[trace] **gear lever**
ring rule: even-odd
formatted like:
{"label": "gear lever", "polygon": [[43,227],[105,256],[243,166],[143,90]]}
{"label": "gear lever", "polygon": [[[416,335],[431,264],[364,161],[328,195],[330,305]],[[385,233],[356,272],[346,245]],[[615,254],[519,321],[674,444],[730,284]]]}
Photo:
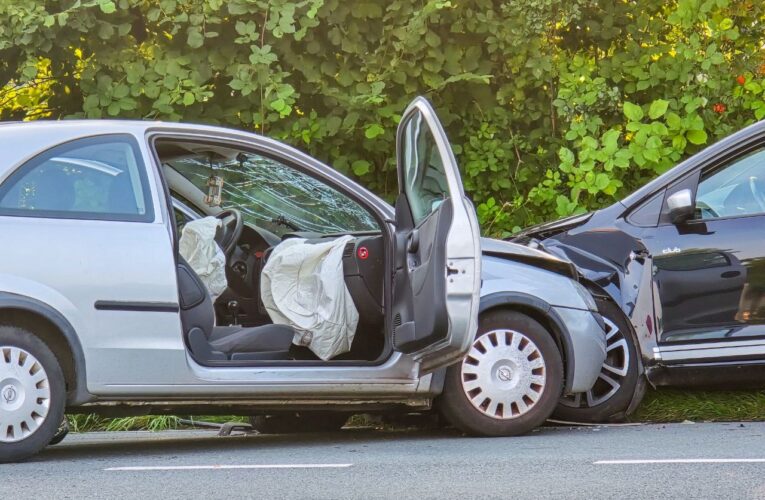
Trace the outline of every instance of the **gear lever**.
{"label": "gear lever", "polygon": [[230,300],[227,304],[227,309],[231,316],[233,321],[232,326],[239,326],[239,322],[238,318],[239,312],[239,305],[238,301],[234,300]]}

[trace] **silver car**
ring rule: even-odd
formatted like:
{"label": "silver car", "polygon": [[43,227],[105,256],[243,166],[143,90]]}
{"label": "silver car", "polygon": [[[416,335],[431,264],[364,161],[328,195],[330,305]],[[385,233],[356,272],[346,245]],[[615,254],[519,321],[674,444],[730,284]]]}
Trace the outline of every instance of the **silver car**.
{"label": "silver car", "polygon": [[[436,406],[454,426],[478,435],[510,435],[525,432],[545,421],[562,395],[587,390],[594,382],[606,355],[603,326],[591,296],[577,281],[572,265],[547,254],[507,243],[481,239],[474,209],[464,194],[457,165],[443,129],[427,101],[418,97],[404,112],[397,135],[397,159],[400,188],[395,208],[329,167],[284,144],[254,134],[210,126],[134,121],[71,121],[0,125],[0,225],[4,239],[0,257],[0,461],[24,460],[55,440],[65,412],[118,415],[221,412],[249,415],[259,432],[337,428],[354,412],[428,411]],[[260,274],[274,247],[288,238],[328,241],[351,235],[343,251],[343,278],[360,317],[350,350],[326,361],[293,342],[294,328],[271,322],[260,295]],[[215,239],[224,254],[228,288],[213,302],[199,275],[179,253],[179,238],[185,224],[206,215],[223,221]]]}

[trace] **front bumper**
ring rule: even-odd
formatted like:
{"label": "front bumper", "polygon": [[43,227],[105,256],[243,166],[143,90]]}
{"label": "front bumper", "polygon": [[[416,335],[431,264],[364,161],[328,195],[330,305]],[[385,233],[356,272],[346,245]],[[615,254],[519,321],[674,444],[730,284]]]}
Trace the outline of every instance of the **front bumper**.
{"label": "front bumper", "polygon": [[567,352],[569,372],[565,386],[567,393],[576,393],[588,390],[594,385],[600,373],[606,357],[606,343],[605,332],[602,319],[598,314],[591,311],[554,306],[550,309],[561,321],[562,325],[568,330],[569,348],[571,352]]}

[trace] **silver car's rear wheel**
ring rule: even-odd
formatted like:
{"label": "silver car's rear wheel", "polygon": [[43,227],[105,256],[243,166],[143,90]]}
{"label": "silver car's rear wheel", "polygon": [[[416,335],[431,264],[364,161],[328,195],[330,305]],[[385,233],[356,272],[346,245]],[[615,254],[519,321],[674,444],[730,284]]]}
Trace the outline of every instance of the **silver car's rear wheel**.
{"label": "silver car's rear wheel", "polygon": [[28,458],[41,450],[52,441],[57,432],[59,425],[63,420],[66,401],[66,385],[64,375],[57,357],[43,339],[34,334],[31,330],[17,326],[0,324],[0,463],[20,461]]}
{"label": "silver car's rear wheel", "polygon": [[14,346],[0,346],[0,443],[14,443],[27,438],[37,431],[47,417],[50,404],[50,385],[47,373],[43,366],[37,358],[25,350]]}
{"label": "silver car's rear wheel", "polygon": [[497,419],[514,419],[528,413],[536,404],[544,390],[546,382],[546,364],[537,345],[524,334],[513,330],[493,330],[476,339],[470,351],[462,363],[461,372],[462,387],[472,405],[486,416]]}

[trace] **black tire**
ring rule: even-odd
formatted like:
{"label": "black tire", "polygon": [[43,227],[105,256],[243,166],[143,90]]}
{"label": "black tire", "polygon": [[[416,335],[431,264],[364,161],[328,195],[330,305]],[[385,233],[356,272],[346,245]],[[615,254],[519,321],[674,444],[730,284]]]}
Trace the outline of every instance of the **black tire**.
{"label": "black tire", "polygon": [[[503,342],[507,345],[512,344],[515,333],[501,334],[509,330],[520,333],[537,348],[527,359],[530,363],[541,356],[544,366],[540,372],[538,367],[533,369],[535,375],[544,374],[544,385],[534,384],[537,400],[523,413],[517,404],[510,403],[510,415],[505,417],[507,409],[496,402],[486,403],[485,393],[472,388],[472,398],[468,393],[468,389],[463,389],[463,378],[468,384],[471,379],[471,373],[463,373],[463,364],[471,364],[474,346],[463,361],[447,368],[443,392],[436,402],[437,408],[451,424],[466,433],[478,436],[511,436],[523,434],[541,425],[552,413],[562,392],[564,374],[561,354],[551,333],[536,320],[520,312],[508,310],[494,310],[480,316],[476,342],[483,337],[495,347]],[[492,384],[511,384],[516,376],[515,371],[505,372],[505,377],[511,376],[503,382],[494,382],[494,374],[498,377],[500,368],[494,373],[496,364],[491,364]],[[512,368],[522,377],[521,365],[513,364]],[[505,389],[492,386],[492,390],[500,390],[499,394],[508,394]],[[518,348],[525,348],[523,337],[519,337]],[[475,401],[479,406],[486,405],[486,410],[480,410],[470,401]],[[494,404],[496,408],[493,416],[488,415]]]}
{"label": "black tire", "polygon": [[349,414],[341,412],[317,411],[310,411],[306,412],[294,412],[269,415],[259,415],[248,418],[254,430],[262,434],[290,434],[320,432],[328,432],[340,430],[348,420]]}
{"label": "black tire", "polygon": [[[8,422],[11,415],[10,411],[0,411],[0,463],[16,462],[25,460],[39,452],[48,445],[57,433],[64,416],[64,411],[66,395],[65,383],[63,373],[57,358],[45,343],[29,331],[14,326],[0,325],[0,355],[4,361],[11,356],[11,349],[19,349],[24,351],[35,358],[45,371],[49,387],[48,411],[43,420],[37,423],[38,427],[26,437],[18,441],[10,441],[11,428]],[[8,401],[3,401],[2,403],[9,404]],[[0,387],[1,392],[5,387]]]}
{"label": "black tire", "polygon": [[62,442],[70,432],[70,428],[69,423],[67,418],[65,417],[51,441],[50,440],[49,446],[53,446],[58,444]]}
{"label": "black tire", "polygon": [[[645,391],[645,384],[640,382],[638,353],[632,332],[632,328],[619,307],[607,300],[597,300],[598,308],[607,325],[607,343],[608,355],[600,376],[591,390],[587,392],[563,397],[554,413],[555,418],[566,421],[592,423],[622,422],[642,399]],[[615,367],[621,371],[625,371],[625,375],[618,375],[606,366]],[[615,381],[620,386],[613,391]],[[614,326],[618,331],[613,331]],[[591,405],[589,401],[596,403]]]}

